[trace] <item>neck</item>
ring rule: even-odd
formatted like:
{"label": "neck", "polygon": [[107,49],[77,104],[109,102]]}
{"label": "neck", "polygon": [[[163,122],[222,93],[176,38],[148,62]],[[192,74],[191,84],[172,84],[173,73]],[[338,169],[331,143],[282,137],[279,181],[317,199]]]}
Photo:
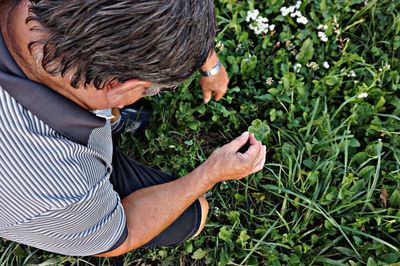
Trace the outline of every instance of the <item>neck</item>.
{"label": "neck", "polygon": [[27,77],[33,80],[38,81],[38,72],[36,67],[32,67],[31,60],[32,60],[30,56],[28,56],[29,50],[23,46],[28,42],[28,37],[27,26],[28,25],[24,26],[25,22],[19,24],[18,21],[22,21],[22,7],[24,4],[23,2],[17,3],[10,1],[6,1],[4,5],[1,9],[1,19],[0,21],[2,34],[6,45],[11,55],[20,67]]}
{"label": "neck", "polygon": [[6,45],[11,55],[24,73],[29,79],[45,85],[51,89],[57,92],[73,101],[77,104],[89,110],[96,109],[85,101],[85,95],[89,89],[82,88],[78,89],[72,88],[68,78],[59,76],[52,76],[43,69],[41,62],[42,47],[37,47],[32,51],[29,50],[28,45],[31,41],[43,38],[43,31],[34,31],[30,29],[33,27],[42,27],[39,25],[30,25],[37,22],[33,22],[25,23],[29,13],[29,8],[30,2],[26,0],[20,1],[10,1],[6,1],[0,4],[0,21],[1,31]]}

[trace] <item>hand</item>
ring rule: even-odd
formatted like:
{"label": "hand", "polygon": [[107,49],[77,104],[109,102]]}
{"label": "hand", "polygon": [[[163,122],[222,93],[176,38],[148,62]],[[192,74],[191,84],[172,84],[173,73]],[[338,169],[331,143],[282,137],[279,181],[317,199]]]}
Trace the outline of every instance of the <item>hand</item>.
{"label": "hand", "polygon": [[229,80],[227,72],[224,66],[222,66],[220,71],[215,75],[207,77],[203,77],[203,75],[200,79],[200,83],[203,93],[203,98],[205,103],[207,103],[211,100],[212,96],[214,96],[216,101],[219,101],[225,94],[227,92]]}
{"label": "hand", "polygon": [[[255,139],[254,135],[246,132],[231,142],[216,150],[210,156],[200,167],[204,167],[204,172],[207,179],[206,182],[212,185],[222,181],[240,179],[263,169],[266,158],[266,146]],[[250,145],[247,151],[243,153],[237,152],[241,147],[247,143],[249,140]]]}
{"label": "hand", "polygon": [[[207,77],[200,77],[200,83],[203,93],[203,98],[205,103],[208,103],[211,99],[213,95],[217,101],[221,99],[225,94],[228,88],[229,78],[226,69],[222,64],[220,71],[215,75]],[[205,63],[201,68],[201,70],[206,71],[210,70],[216,65],[219,60],[217,55],[214,49],[211,54]]]}

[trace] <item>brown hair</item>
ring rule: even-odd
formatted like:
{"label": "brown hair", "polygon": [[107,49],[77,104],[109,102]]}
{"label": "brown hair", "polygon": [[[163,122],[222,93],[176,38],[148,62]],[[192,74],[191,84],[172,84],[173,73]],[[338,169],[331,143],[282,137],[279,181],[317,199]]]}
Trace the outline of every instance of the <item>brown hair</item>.
{"label": "brown hair", "polygon": [[52,75],[64,75],[68,72],[72,73],[71,85],[76,88],[80,85],[94,84],[96,88],[101,89],[106,83],[116,79],[123,81],[131,79],[137,79],[161,83],[177,83],[183,81],[195,72],[205,61],[213,46],[215,33],[215,20],[213,0],[64,0],[31,0],[30,15],[26,22],[37,21],[49,33],[45,40],[29,43],[30,50],[37,45],[43,45],[42,67]]}

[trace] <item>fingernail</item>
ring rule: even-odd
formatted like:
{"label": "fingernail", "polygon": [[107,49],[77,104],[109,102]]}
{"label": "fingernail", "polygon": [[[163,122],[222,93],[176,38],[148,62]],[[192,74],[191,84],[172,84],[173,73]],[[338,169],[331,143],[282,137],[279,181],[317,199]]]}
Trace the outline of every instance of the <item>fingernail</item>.
{"label": "fingernail", "polygon": [[241,134],[243,135],[240,136],[244,137],[248,137],[249,136],[249,132],[247,131]]}

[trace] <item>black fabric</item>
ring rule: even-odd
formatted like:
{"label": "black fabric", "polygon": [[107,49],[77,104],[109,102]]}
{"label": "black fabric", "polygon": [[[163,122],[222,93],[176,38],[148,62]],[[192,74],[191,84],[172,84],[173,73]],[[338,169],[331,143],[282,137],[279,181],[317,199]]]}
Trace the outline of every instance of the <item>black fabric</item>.
{"label": "black fabric", "polygon": [[[147,187],[169,182],[175,180],[176,177],[142,165],[128,157],[114,147],[113,160],[113,169],[110,180],[114,187],[114,190],[119,194],[122,199],[137,190]],[[176,245],[192,237],[199,230],[202,215],[200,202],[196,201],[170,226],[158,236],[147,244],[142,247],[156,247]],[[168,204],[167,198],[165,204]]]}
{"label": "black fabric", "polygon": [[108,250],[104,252],[101,253],[105,253],[113,250],[117,248],[121,245],[122,245],[125,240],[127,239],[128,235],[128,228],[129,227],[125,226],[124,230],[116,243]]}
{"label": "black fabric", "polygon": [[43,85],[28,79],[17,64],[10,54],[6,46],[0,30],[0,86],[5,90],[23,106],[40,119],[56,131],[68,138],[83,145],[87,145],[90,135],[95,128],[104,127],[106,120],[97,116],[89,111],[81,107],[72,101],[51,89]]}

